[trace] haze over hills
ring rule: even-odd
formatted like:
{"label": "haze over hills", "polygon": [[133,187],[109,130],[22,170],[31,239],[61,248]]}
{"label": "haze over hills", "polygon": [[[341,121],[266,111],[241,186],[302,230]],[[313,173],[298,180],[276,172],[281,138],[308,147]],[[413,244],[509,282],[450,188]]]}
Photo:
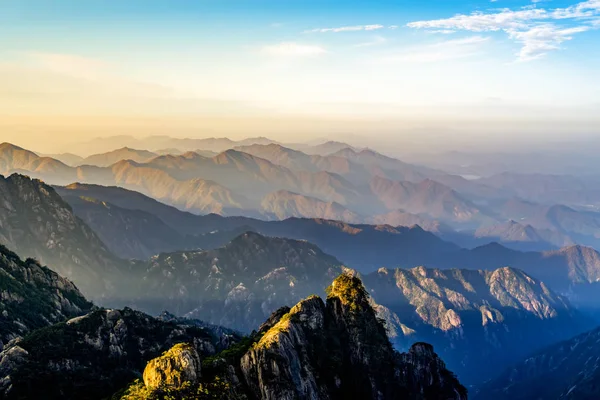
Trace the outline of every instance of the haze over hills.
{"label": "haze over hills", "polygon": [[[217,215],[197,216],[183,212],[150,199],[137,193],[118,188],[106,188],[99,186],[73,185],[65,188],[58,188],[59,193],[67,199],[81,196],[93,198],[129,209],[140,209],[157,216],[166,224],[183,235],[196,235],[195,243],[198,247],[209,248],[222,246],[240,234],[240,230],[252,230],[265,235],[307,240],[344,262],[347,266],[363,272],[375,271],[382,266],[393,267],[412,267],[422,265],[443,268],[467,268],[492,270],[506,266],[516,267],[545,282],[560,293],[569,294],[576,303],[592,304],[595,298],[594,290],[600,269],[599,255],[595,250],[581,246],[564,247],[560,250],[538,252],[513,250],[498,244],[486,244],[470,250],[462,249],[418,227],[403,228],[380,225],[351,224],[321,219],[300,219],[294,218],[282,221],[264,221],[243,217],[225,218]],[[86,220],[91,226],[97,226],[93,220]],[[437,232],[445,237],[444,228]],[[111,237],[109,229],[103,237]]]}
{"label": "haze over hills", "polygon": [[122,208],[106,202],[83,196],[75,197],[63,197],[73,209],[75,214],[86,222],[113,253],[123,258],[145,259],[158,253],[180,250],[193,249],[197,247],[195,239],[170,227],[155,215],[136,209],[130,209]]}
{"label": "haze over hills", "polygon": [[[415,222],[462,246],[472,247],[494,240],[519,250],[540,250],[557,248],[574,243],[600,247],[600,239],[597,234],[600,223],[600,213],[554,204],[540,204],[518,198],[501,186],[496,188],[482,183],[393,159],[370,150],[355,151],[346,147],[334,155],[320,156],[303,153],[265,139],[259,143],[242,146],[208,157],[190,151],[177,155],[170,154],[154,157],[144,163],[121,160],[107,167],[90,166],[70,167],[56,160],[37,157],[34,153],[6,144],[2,147],[3,170],[7,173],[21,171],[51,183],[64,185],[76,182],[117,185],[141,192],[181,209],[203,214],[212,212],[230,216],[238,215],[269,219],[299,216],[310,218],[331,218],[356,223],[370,223],[411,226]],[[511,220],[527,226],[528,232],[520,235],[531,238],[515,240],[521,227],[510,224]],[[293,198],[274,200],[274,193],[295,192]],[[110,154],[110,162],[122,156],[119,150]],[[334,212],[327,209],[329,203],[341,205]],[[275,213],[272,202],[278,203]]]}
{"label": "haze over hills", "polygon": [[290,305],[313,293],[321,294],[331,281],[342,272],[342,263],[310,243],[284,239],[264,237],[255,233],[248,232],[239,236],[223,247],[206,251],[168,253],[162,254],[134,267],[140,274],[140,298],[133,303],[139,308],[157,313],[166,308],[175,313],[248,332],[281,306]]}
{"label": "haze over hills", "polygon": [[[592,249],[577,246],[549,252],[519,252],[497,245],[489,245],[470,250],[461,249],[418,227],[408,228],[352,224],[320,219],[291,219],[280,221],[265,221],[245,217],[201,216],[184,212],[124,188],[77,184],[57,189],[62,197],[41,182],[15,175],[6,180],[25,183],[5,186],[12,205],[23,202],[2,225],[14,232],[33,227],[50,226],[66,218],[75,218],[77,229],[89,230],[94,246],[85,248],[89,255],[81,265],[98,265],[98,250],[107,253],[115,269],[94,266],[93,273],[101,272],[105,282],[129,289],[112,295],[109,290],[82,286],[84,292],[105,295],[104,301],[117,301],[156,314],[165,309],[192,317],[249,331],[282,305],[291,305],[312,293],[320,294],[332,279],[347,267],[359,269],[380,316],[388,321],[388,330],[397,348],[408,349],[413,342],[424,340],[432,342],[460,377],[470,383],[481,382],[531,351],[589,328],[591,322],[573,307],[593,308],[598,302],[596,284],[600,271],[600,255]],[[112,255],[108,248],[113,249],[122,257],[128,252],[150,254],[172,245],[172,238],[185,238],[202,250],[177,249],[140,261],[123,262]],[[61,269],[82,247],[68,230],[53,230],[53,240],[60,243],[59,261]],[[438,270],[421,267],[410,269],[378,269],[382,266],[414,268],[419,265],[447,268],[460,267],[474,270]],[[26,218],[30,209],[49,209],[31,219]],[[97,276],[83,268],[86,275],[75,278],[97,281]],[[26,239],[27,243],[43,249],[43,242]],[[502,360],[492,366],[486,361],[490,358]],[[239,229],[250,229],[260,233],[239,233]],[[158,229],[144,236],[143,230]],[[73,202],[73,211],[64,201]],[[82,221],[72,215],[81,215]]]}
{"label": "haze over hills", "polygon": [[7,178],[0,177],[0,242],[26,257],[33,257],[45,264],[52,265],[57,272],[75,281],[82,290],[93,298],[98,298],[112,293],[115,281],[121,276],[120,260],[111,253],[93,230],[73,214],[71,207],[50,187],[39,181],[15,174]]}
{"label": "haze over hills", "polygon": [[600,400],[600,0],[365,1],[241,0],[198,1],[0,0],[0,265],[0,400],[469,400]]}
{"label": "haze over hills", "polygon": [[221,152],[236,146],[242,146],[256,144],[269,144],[275,142],[265,137],[248,138],[238,141],[234,141],[228,138],[207,138],[201,139],[181,138],[177,138],[166,136],[151,136],[142,138],[138,138],[131,136],[123,135],[121,136],[99,137],[86,142],[82,142],[70,145],[70,151],[74,153],[86,156],[103,152],[109,152],[115,149],[126,147],[146,150],[154,152],[163,149],[176,149],[182,152],[191,151],[198,149],[215,152]]}
{"label": "haze over hills", "polygon": [[79,165],[84,158],[78,155],[70,153],[52,154],[45,154],[35,153],[37,154],[41,157],[47,157],[55,159],[69,166],[74,166]]}
{"label": "haze over hills", "polygon": [[335,202],[326,202],[313,198],[286,191],[281,190],[266,195],[261,202],[261,210],[268,216],[272,215],[277,219],[282,220],[291,217],[302,217],[306,218],[315,217],[323,219],[338,220],[343,222],[356,223],[365,219]]}
{"label": "haze over hills", "polygon": [[144,150],[139,150],[123,147],[123,148],[100,154],[95,154],[87,157],[80,161],[77,165],[92,165],[100,167],[107,167],[123,160],[130,160],[141,163],[148,161],[158,156],[158,154]]}
{"label": "haze over hills", "polygon": [[475,231],[474,237],[486,241],[496,241],[517,249],[528,250],[536,250],[540,251],[552,249],[556,247],[564,247],[576,244],[573,240],[561,232],[548,229],[537,229],[530,225],[522,224],[512,220],[505,223],[486,227],[481,227]]}

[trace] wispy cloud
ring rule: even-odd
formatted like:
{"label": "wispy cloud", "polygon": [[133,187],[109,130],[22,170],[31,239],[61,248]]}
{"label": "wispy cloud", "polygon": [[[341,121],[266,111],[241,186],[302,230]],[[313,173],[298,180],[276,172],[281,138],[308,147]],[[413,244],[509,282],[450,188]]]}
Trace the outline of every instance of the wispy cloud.
{"label": "wispy cloud", "polygon": [[318,28],[304,31],[303,33],[325,33],[330,32],[337,33],[342,32],[365,31],[373,31],[386,28],[382,25],[378,24],[373,24],[369,25],[364,25],[346,26],[330,28]]}
{"label": "wispy cloud", "polygon": [[262,53],[273,56],[290,56],[297,57],[316,56],[321,55],[328,52],[322,47],[317,45],[313,45],[301,44],[293,42],[283,42],[278,44],[264,46],[261,50]]}
{"label": "wispy cloud", "polygon": [[426,29],[432,32],[452,31],[491,32],[503,31],[512,39],[523,46],[517,54],[518,61],[528,61],[541,58],[549,52],[560,49],[560,45],[566,41],[573,39],[573,35],[589,30],[596,24],[595,20],[600,14],[600,0],[589,0],[567,7],[548,10],[529,6],[516,10],[506,9],[483,12],[478,11],[471,14],[459,14],[449,18],[433,20],[416,21],[407,24],[408,28]]}
{"label": "wispy cloud", "polygon": [[429,63],[469,57],[480,53],[482,45],[489,41],[488,37],[478,35],[459,39],[449,40],[442,41],[424,46],[415,47],[387,57],[382,59],[383,62],[424,63]]}
{"label": "wispy cloud", "polygon": [[360,43],[355,45],[355,47],[367,47],[381,45],[387,42],[387,40],[384,36],[376,35],[378,36],[374,36],[372,40],[367,42]]}

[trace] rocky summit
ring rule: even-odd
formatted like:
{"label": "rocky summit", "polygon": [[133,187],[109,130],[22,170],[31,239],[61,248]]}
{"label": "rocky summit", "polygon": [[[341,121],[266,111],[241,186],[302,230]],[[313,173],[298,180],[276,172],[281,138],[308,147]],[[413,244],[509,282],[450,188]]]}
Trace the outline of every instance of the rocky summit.
{"label": "rocky summit", "polygon": [[[358,278],[341,274],[329,288],[326,302],[316,295],[306,298],[290,309],[285,308],[277,312],[251,337],[213,357],[203,360],[200,380],[196,382],[192,364],[193,354],[178,349],[169,352],[146,366],[147,375],[159,376],[162,384],[157,387],[154,380],[133,383],[120,398],[129,400],[146,399],[199,399],[207,398],[284,400],[307,399],[369,399],[462,400],[467,398],[467,391],[434,352],[432,346],[424,343],[416,343],[408,353],[401,354],[394,351],[387,337],[384,327],[369,304],[369,296]],[[171,384],[185,374],[193,377],[177,387]],[[180,365],[179,371],[171,371],[172,377],[163,375],[175,365]],[[164,366],[157,371],[156,364]],[[174,353],[180,355],[173,360]]]}

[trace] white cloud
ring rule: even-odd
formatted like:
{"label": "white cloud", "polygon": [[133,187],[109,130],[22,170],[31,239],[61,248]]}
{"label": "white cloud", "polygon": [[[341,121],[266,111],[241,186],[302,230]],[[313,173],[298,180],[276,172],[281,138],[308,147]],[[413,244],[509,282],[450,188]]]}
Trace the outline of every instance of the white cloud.
{"label": "white cloud", "polygon": [[472,36],[466,38],[447,40],[420,47],[415,47],[407,51],[384,58],[382,61],[387,62],[415,63],[429,63],[469,57],[478,54],[481,50],[481,46],[485,43],[489,41],[489,37],[477,36]]}
{"label": "white cloud", "polygon": [[519,61],[528,61],[540,58],[544,56],[550,51],[560,49],[560,44],[571,39],[573,34],[584,32],[590,29],[584,26],[564,29],[560,29],[553,25],[546,25],[544,26],[538,26],[526,31],[519,31],[509,32],[509,37],[523,44],[523,46],[517,55]]}
{"label": "white cloud", "polygon": [[[502,31],[507,33],[510,38],[523,46],[517,55],[519,61],[528,61],[542,57],[551,51],[560,49],[561,43],[572,39],[574,34],[584,32],[597,25],[595,18],[600,16],[600,0],[589,0],[567,7],[548,10],[542,8],[526,7],[519,10],[503,9],[499,11],[483,12],[475,12],[471,14],[459,14],[449,18],[434,20],[417,21],[406,24],[409,28],[426,29],[430,32],[438,33],[446,31],[493,32]],[[553,21],[561,21],[561,26],[553,25]],[[542,0],[532,1],[536,4]]]}
{"label": "white cloud", "polygon": [[538,9],[530,9],[517,11],[505,10],[497,13],[487,14],[479,11],[469,15],[457,15],[453,17],[445,19],[411,22],[406,25],[411,28],[429,29],[466,30],[475,32],[498,31],[508,29],[518,29],[526,26],[528,21],[547,18],[546,10]]}
{"label": "white cloud", "polygon": [[261,49],[261,53],[273,56],[297,56],[301,57],[306,56],[316,56],[324,54],[327,52],[324,48],[316,45],[312,45],[300,44],[293,42],[283,42],[278,44],[265,46]]}
{"label": "white cloud", "polygon": [[430,33],[443,34],[447,35],[452,34],[457,32],[455,30],[447,29],[443,29],[441,30],[434,30],[430,31]]}
{"label": "white cloud", "polygon": [[372,31],[382,29],[385,27],[379,24],[373,24],[371,25],[365,25],[347,26],[331,28],[318,28],[305,31],[303,33],[325,33],[330,32],[337,33],[341,32],[362,31]]}

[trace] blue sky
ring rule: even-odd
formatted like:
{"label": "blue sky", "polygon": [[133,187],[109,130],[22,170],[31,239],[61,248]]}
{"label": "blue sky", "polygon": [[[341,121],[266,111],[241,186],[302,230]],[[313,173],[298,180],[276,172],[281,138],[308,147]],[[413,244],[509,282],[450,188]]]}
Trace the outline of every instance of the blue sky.
{"label": "blue sky", "polygon": [[600,103],[600,0],[574,1],[551,0],[539,1],[424,1],[230,0],[120,0],[5,0],[0,3],[0,70],[6,77],[0,91],[9,95],[0,101],[7,114],[50,113],[64,114],[141,113],[232,113],[381,118],[443,119],[479,115],[483,118],[594,120]]}

